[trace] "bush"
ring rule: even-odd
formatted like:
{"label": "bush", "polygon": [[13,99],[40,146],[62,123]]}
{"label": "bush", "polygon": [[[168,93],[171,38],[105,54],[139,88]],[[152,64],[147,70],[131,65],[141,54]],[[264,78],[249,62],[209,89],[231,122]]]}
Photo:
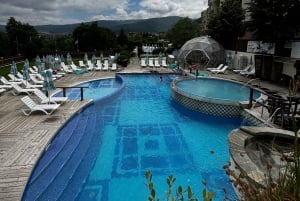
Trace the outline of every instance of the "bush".
{"label": "bush", "polygon": [[128,55],[130,55],[128,51],[126,50],[122,50],[120,53],[120,54],[117,60],[117,64],[122,65],[120,66],[126,67],[128,65],[130,56]]}

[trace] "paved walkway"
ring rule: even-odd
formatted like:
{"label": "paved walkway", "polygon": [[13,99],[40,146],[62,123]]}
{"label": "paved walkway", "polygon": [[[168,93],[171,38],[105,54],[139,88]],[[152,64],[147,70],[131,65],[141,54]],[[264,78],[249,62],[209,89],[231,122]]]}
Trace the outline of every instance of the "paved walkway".
{"label": "paved walkway", "polygon": [[[39,113],[35,113],[29,116],[24,115],[19,111],[23,106],[20,100],[21,95],[17,96],[13,96],[10,92],[5,92],[0,98],[0,201],[17,201],[21,200],[24,189],[32,171],[41,154],[47,147],[56,133],[66,122],[73,114],[79,111],[85,106],[91,102],[91,100],[75,101],[70,101],[64,104],[55,112],[50,116]],[[115,72],[93,71],[82,75],[78,75],[70,74],[56,81],[56,86],[71,86],[84,81],[115,76]],[[138,59],[133,59],[132,62],[128,67],[121,69],[121,72],[150,72],[152,68],[140,68]],[[215,75],[231,79],[248,81],[249,79],[230,72],[224,75]],[[287,89],[283,87],[276,87],[271,83],[260,83],[281,93],[286,93]],[[159,73],[172,72],[172,70],[164,68],[159,68]]]}

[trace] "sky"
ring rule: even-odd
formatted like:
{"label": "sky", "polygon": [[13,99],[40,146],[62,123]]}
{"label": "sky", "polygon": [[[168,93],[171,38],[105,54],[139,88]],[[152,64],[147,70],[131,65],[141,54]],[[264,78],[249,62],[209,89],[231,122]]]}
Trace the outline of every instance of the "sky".
{"label": "sky", "polygon": [[33,26],[38,25],[47,25],[51,24],[56,25],[88,22],[98,20],[117,20],[140,19],[144,19],[171,16],[175,16],[188,17],[192,19],[196,19],[201,17],[201,12],[207,8],[207,0],[8,0],[0,0],[0,25],[6,25],[10,17],[14,17],[18,21],[22,23],[27,23]]}

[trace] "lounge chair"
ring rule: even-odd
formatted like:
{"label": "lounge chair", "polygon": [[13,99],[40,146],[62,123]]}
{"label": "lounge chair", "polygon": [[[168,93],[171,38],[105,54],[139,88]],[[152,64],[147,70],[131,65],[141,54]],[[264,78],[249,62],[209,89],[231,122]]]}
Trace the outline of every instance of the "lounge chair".
{"label": "lounge chair", "polygon": [[82,74],[88,72],[86,69],[82,69],[77,67],[73,62],[71,65],[70,65],[74,73],[78,75],[78,74]]}
{"label": "lounge chair", "polygon": [[159,62],[159,60],[160,59],[156,58],[154,60],[154,66],[158,68],[161,66]]}
{"label": "lounge chair", "polygon": [[79,60],[79,67],[81,68],[85,68],[86,66],[82,60]]}
{"label": "lounge chair", "polygon": [[12,89],[12,86],[9,84],[0,84],[0,89]]}
{"label": "lounge chair", "polygon": [[104,60],[104,65],[102,69],[102,70],[107,71],[109,70],[109,65],[108,60]]}
{"label": "lounge chair", "polygon": [[162,59],[162,66],[164,67],[168,67],[166,60],[167,59]]}
{"label": "lounge chair", "polygon": [[12,74],[8,74],[8,77],[11,79],[8,81],[13,82],[24,80],[21,78],[19,78]]}
{"label": "lounge chair", "polygon": [[11,93],[14,95],[18,95],[23,93],[23,94],[25,93],[29,95],[33,93],[34,93],[35,89],[33,88],[23,88],[18,85],[14,83],[10,85],[14,88],[11,90]]}
{"label": "lounge chair", "polygon": [[10,85],[14,83],[17,84],[22,84],[22,82],[18,81],[8,81],[4,76],[0,76],[0,80],[3,84],[8,85]]}
{"label": "lounge chair", "polygon": [[91,71],[94,70],[94,64],[90,61],[92,60],[88,60],[87,63],[87,70]]}
{"label": "lounge chair", "polygon": [[117,64],[116,63],[112,63],[111,71],[112,69],[112,71],[116,71],[117,69]]}
{"label": "lounge chair", "polygon": [[29,74],[30,79],[33,83],[37,85],[40,84],[42,85],[44,81],[42,80],[38,80],[35,75],[36,74]]}
{"label": "lounge chair", "polygon": [[43,84],[32,84],[28,81],[22,80],[21,83],[22,81],[22,85],[26,86],[24,87],[28,89],[29,88],[34,88],[32,89],[41,88],[43,87]]}
{"label": "lounge chair", "polygon": [[98,61],[97,59],[96,64],[95,70],[102,70],[103,63],[102,65],[102,63],[99,59]]}
{"label": "lounge chair", "polygon": [[36,89],[34,92],[35,95],[41,99],[41,104],[49,103],[53,103],[55,104],[59,103],[63,103],[67,101],[68,101],[68,97],[56,97],[52,96],[48,97],[41,91],[42,90]]}
{"label": "lounge chair", "polygon": [[140,63],[141,67],[146,67],[147,66],[146,61],[146,59],[145,58],[141,58],[141,65]]}
{"label": "lounge chair", "polygon": [[249,71],[252,67],[252,65],[249,65],[247,66],[243,69],[234,69],[233,72],[240,73],[241,72],[245,72]]}
{"label": "lounge chair", "polygon": [[21,98],[21,101],[30,109],[22,109],[22,112],[27,116],[31,114],[31,113],[35,111],[39,111],[43,112],[48,115],[52,114],[60,105],[61,104],[38,104],[33,101],[29,96],[25,96]]}
{"label": "lounge chair", "polygon": [[250,76],[254,76],[255,74],[255,68],[253,67],[249,70],[251,71],[247,71],[243,72],[245,71],[240,72],[240,74],[246,76],[246,77]]}
{"label": "lounge chair", "polygon": [[217,74],[222,73],[220,74],[225,74],[226,71],[228,67],[226,64],[225,66],[224,66],[219,70],[210,70],[211,72]]}
{"label": "lounge chair", "polygon": [[35,70],[31,67],[28,68],[29,73],[36,74],[39,72]]}
{"label": "lounge chair", "polygon": [[72,73],[73,71],[69,69],[69,67],[63,62],[61,62],[61,67],[64,72],[68,73]]}
{"label": "lounge chair", "polygon": [[210,71],[213,70],[221,70],[224,65],[225,64],[219,64],[218,67],[214,68],[208,68],[206,69]]}
{"label": "lounge chair", "polygon": [[0,94],[4,93],[6,90],[7,89],[1,88],[0,89]]}
{"label": "lounge chair", "polygon": [[154,67],[154,63],[152,57],[150,60],[149,58],[149,62],[148,66],[153,68]]}

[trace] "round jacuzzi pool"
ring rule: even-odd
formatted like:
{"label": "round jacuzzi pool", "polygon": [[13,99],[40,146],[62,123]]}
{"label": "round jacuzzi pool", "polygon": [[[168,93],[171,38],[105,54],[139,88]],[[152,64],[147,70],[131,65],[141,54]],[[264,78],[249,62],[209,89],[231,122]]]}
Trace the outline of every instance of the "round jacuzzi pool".
{"label": "round jacuzzi pool", "polygon": [[[237,117],[240,116],[241,108],[240,103],[244,102],[248,102],[250,94],[250,89],[248,86],[238,82],[224,79],[217,78],[203,77],[204,78],[190,79],[177,79],[173,81],[172,86],[172,95],[173,99],[184,106],[189,108],[195,110],[208,114],[223,116]],[[254,90],[253,97],[255,99],[259,99],[261,95],[260,91]]]}

